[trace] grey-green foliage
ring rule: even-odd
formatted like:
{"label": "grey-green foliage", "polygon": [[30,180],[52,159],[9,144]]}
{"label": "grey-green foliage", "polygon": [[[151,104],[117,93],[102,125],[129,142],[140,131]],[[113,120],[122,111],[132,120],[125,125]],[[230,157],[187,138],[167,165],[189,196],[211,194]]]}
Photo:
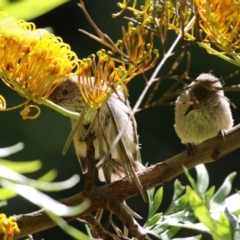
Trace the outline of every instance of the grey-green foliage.
{"label": "grey-green foliage", "polygon": [[[181,239],[179,238],[173,238],[179,230],[183,228],[195,230],[199,232],[204,232],[210,234],[214,240],[225,240],[240,239],[239,221],[238,221],[240,213],[240,196],[238,192],[229,196],[232,188],[232,183],[236,175],[235,171],[228,176],[218,190],[216,192],[214,186],[209,188],[209,175],[204,165],[200,165],[196,167],[197,174],[197,178],[195,181],[186,168],[183,169],[190,184],[187,186],[182,186],[178,179],[174,183],[174,192],[172,200],[168,208],[165,212],[159,213],[157,211],[161,204],[163,196],[163,190],[162,186],[154,195],[154,189],[150,189],[148,192],[149,204],[149,214],[144,227],[147,233],[155,236],[160,239]],[[184,239],[198,240],[202,238],[201,234]]]}
{"label": "grey-green foliage", "polygon": [[45,209],[45,211],[52,220],[67,233],[75,239],[91,239],[89,237],[77,229],[68,225],[66,221],[62,217],[77,215],[86,210],[91,204],[90,199],[85,199],[79,206],[69,207],[62,204],[43,193],[40,191],[59,191],[73,187],[80,179],[78,175],[75,175],[66,181],[49,183],[54,180],[57,174],[56,170],[52,169],[37,180],[30,179],[19,173],[28,173],[38,171],[41,167],[41,162],[37,160],[21,162],[15,162],[1,158],[2,157],[6,157],[23,149],[23,144],[20,143],[7,148],[0,148],[0,207],[2,207],[7,204],[8,199],[19,195],[38,206]]}

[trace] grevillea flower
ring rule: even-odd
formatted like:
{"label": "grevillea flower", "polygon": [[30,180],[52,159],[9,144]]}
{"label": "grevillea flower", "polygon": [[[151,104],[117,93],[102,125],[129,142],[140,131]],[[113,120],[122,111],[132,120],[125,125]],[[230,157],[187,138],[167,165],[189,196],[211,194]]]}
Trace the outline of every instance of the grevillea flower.
{"label": "grevillea flower", "polygon": [[0,235],[3,235],[3,240],[13,240],[15,235],[20,232],[18,226],[14,217],[11,217],[7,218],[5,214],[0,214]]}
{"label": "grevillea flower", "polygon": [[[153,33],[149,32],[143,25],[135,26],[131,23],[129,23],[128,28],[124,33],[122,39],[117,41],[115,45],[120,51],[118,53],[123,53],[118,58],[114,58],[115,50],[107,52],[104,50],[97,51],[97,60],[95,63],[95,57],[86,59],[81,62],[79,73],[79,88],[85,100],[91,108],[99,108],[104,104],[119,85],[123,87],[133,78],[137,75],[141,74],[154,66],[157,61],[159,54],[157,50],[153,48]],[[94,83],[90,77],[90,76],[94,76]]]}
{"label": "grevillea flower", "polygon": [[[62,42],[61,38],[56,37],[43,29],[36,29],[34,24],[12,18],[2,18],[0,21],[0,76],[6,85],[16,91],[22,96],[27,98],[27,102],[16,107],[24,105],[24,109],[20,112],[24,119],[29,119],[37,117],[41,110],[35,105],[29,103],[31,102],[42,103],[48,105],[47,101],[45,101],[57,85],[58,85],[66,78],[75,75],[79,75],[79,88],[84,99],[89,106],[95,109],[100,107],[104,104],[119,85],[126,84],[135,76],[142,73],[155,65],[159,55],[157,50],[153,49],[153,34],[142,25],[134,27],[133,24],[129,24],[128,28],[124,33],[123,38],[117,42],[111,52],[98,51],[96,62],[94,54],[91,58],[79,60],[75,53],[70,50],[70,46]],[[1,110],[7,110],[5,101],[2,96],[0,99],[0,106]],[[39,111],[34,117],[30,116],[30,109],[35,108]],[[121,49],[116,55],[116,48]],[[94,75],[94,82],[90,79]]]}
{"label": "grevillea flower", "polygon": [[118,5],[121,9],[121,11],[113,16],[117,16],[121,14],[126,10],[131,11],[134,15],[133,21],[135,20],[144,24],[146,28],[150,28],[154,33],[160,37],[163,43],[166,39],[168,30],[174,30],[177,34],[181,34],[185,40],[197,42],[199,46],[207,49],[208,53],[213,54],[235,65],[240,66],[240,58],[239,54],[240,44],[240,0],[218,0],[170,1],[158,0],[160,1],[145,0],[142,6],[139,0],[130,1],[122,0],[122,3],[118,3]]}
{"label": "grevillea flower", "polygon": [[[166,35],[168,30],[174,29],[178,33],[188,24],[190,20],[192,15],[192,11],[191,4],[187,1],[166,1],[162,0],[158,1],[149,0],[145,0],[143,6],[142,4],[139,8],[139,4],[137,0],[133,1],[132,7],[129,4],[130,1],[123,0],[123,2],[117,4],[122,10],[118,13],[112,15],[115,17],[121,14],[124,10],[128,10],[132,12],[135,18],[140,22],[142,22],[145,27],[149,27],[157,34],[161,33],[162,35]],[[164,26],[164,29],[158,29]]]}
{"label": "grevillea flower", "polygon": [[240,43],[240,17],[239,19],[240,11],[240,0],[217,0],[219,1],[213,0],[197,0],[193,2],[195,2],[196,8],[199,14],[200,18],[199,22],[201,29],[205,32],[206,36],[206,40],[207,40],[219,48],[223,53],[221,54],[226,54],[233,57],[238,57],[239,53]]}
{"label": "grevillea flower", "polygon": [[[24,110],[22,113],[24,118],[28,118],[29,111],[32,106],[28,106],[28,103],[32,100],[36,102],[40,101],[41,98],[46,99],[57,85],[67,77],[78,74],[79,68],[79,60],[74,52],[70,50],[70,46],[64,43],[61,38],[57,37],[45,30],[41,29],[37,29],[33,23],[29,23],[22,20],[16,20],[13,18],[3,17],[0,20],[0,76],[5,84],[27,99]],[[2,97],[0,102],[3,102]]]}

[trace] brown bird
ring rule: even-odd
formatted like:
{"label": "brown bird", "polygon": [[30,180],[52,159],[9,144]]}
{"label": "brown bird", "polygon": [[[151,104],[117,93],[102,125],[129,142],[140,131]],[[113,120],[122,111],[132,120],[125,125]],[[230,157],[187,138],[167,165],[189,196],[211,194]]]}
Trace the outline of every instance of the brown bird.
{"label": "brown bird", "polygon": [[[100,159],[98,166],[100,181],[113,182],[125,176],[130,180],[134,179],[139,188],[144,195],[142,188],[136,173],[141,171],[145,168],[137,159],[137,153],[139,148],[137,139],[135,118],[129,119],[129,117],[131,110],[128,100],[120,87],[110,96],[108,101],[99,109],[92,112],[89,121],[90,123],[87,129],[82,124],[78,125],[73,137],[73,141],[75,148],[83,173],[88,173],[86,158],[87,153],[86,144],[83,137],[89,132],[93,133],[96,137],[94,141],[95,155],[95,159]],[[86,104],[79,90],[78,83],[78,76],[69,78],[59,85],[55,89],[50,95],[49,100],[62,107],[68,110],[80,113],[85,110],[85,114],[89,108]],[[119,132],[124,128],[120,141],[112,148],[113,143]],[[71,118],[72,128],[76,125],[77,120]]]}
{"label": "brown bird", "polygon": [[175,129],[178,136],[183,144],[188,144],[188,143],[196,145],[201,143],[206,140],[215,136],[221,131],[230,129],[233,125],[233,120],[231,111],[229,101],[224,95],[223,89],[221,91],[222,85],[219,79],[209,73],[203,73],[183,91],[177,99],[175,105]]}

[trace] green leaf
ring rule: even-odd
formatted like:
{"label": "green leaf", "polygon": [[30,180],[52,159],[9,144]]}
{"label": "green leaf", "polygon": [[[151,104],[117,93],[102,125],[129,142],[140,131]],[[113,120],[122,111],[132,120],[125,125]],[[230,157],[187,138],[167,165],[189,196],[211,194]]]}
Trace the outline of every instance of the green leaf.
{"label": "green leaf", "polygon": [[231,191],[232,187],[232,183],[237,173],[236,172],[232,172],[234,173],[229,174],[222,185],[221,186],[217,191],[212,198],[210,202],[210,206],[212,204],[220,203],[228,196]]}
{"label": "green leaf", "polygon": [[177,179],[174,183],[174,189],[173,200],[171,201],[174,201],[178,199],[184,191],[185,189],[185,188],[182,184],[181,186],[181,182],[178,180]]}
{"label": "green leaf", "polygon": [[218,236],[219,237],[215,239],[217,239],[232,240],[232,236],[231,231],[230,223],[227,217],[223,212],[221,215],[220,213],[220,216],[216,230],[215,230]]}
{"label": "green leaf", "polygon": [[10,169],[19,173],[29,173],[34,172],[38,170],[42,167],[42,164],[40,160],[27,161],[21,162],[15,162],[7,160],[0,159],[0,166],[4,166],[10,168]]}
{"label": "green leaf", "polygon": [[210,201],[210,200],[214,194],[215,190],[215,186],[212,186],[207,192],[206,191],[204,195],[205,197],[205,201],[208,206]]}
{"label": "green leaf", "polygon": [[65,189],[71,188],[72,187],[78,183],[80,179],[79,175],[76,174],[74,175],[69,179],[65,181],[59,182],[50,183],[46,182],[38,181],[30,179],[16,172],[15,172],[8,168],[0,166],[0,181],[4,180],[8,180],[10,182],[20,183],[24,185],[30,186],[44,191],[59,191]]}
{"label": "green leaf", "polygon": [[202,235],[198,235],[196,236],[181,238],[174,238],[171,240],[201,240],[202,239]]}
{"label": "green leaf", "polygon": [[176,202],[177,200],[182,194],[185,189],[185,187],[180,184],[182,183],[178,180],[177,179],[174,183],[174,192],[172,200],[170,205],[166,211],[165,214],[169,214],[174,213],[176,209],[179,209],[176,206]]}
{"label": "green leaf", "polygon": [[199,220],[202,223],[207,227],[208,227],[211,232],[214,233],[216,229],[217,226],[215,222],[211,217],[208,209],[203,201],[196,192],[193,191],[188,185],[186,189],[186,190],[189,197],[189,202],[193,210],[195,215]]}
{"label": "green leaf", "polygon": [[237,216],[240,215],[240,194],[238,193],[236,193],[226,198],[225,199],[221,204],[222,205],[218,205],[216,210],[219,211],[220,209],[220,212],[225,211],[226,208],[229,209],[227,210]]}
{"label": "green leaf", "polygon": [[[2,207],[7,205],[7,201],[0,201],[0,207]],[[0,196],[1,196],[1,195],[0,194]]]}
{"label": "green leaf", "polygon": [[3,0],[1,1],[0,2],[0,9],[4,8],[4,6],[5,6],[10,3],[9,2],[8,0]]}
{"label": "green leaf", "polygon": [[189,195],[185,194],[183,195],[178,199],[175,201],[174,208],[174,212],[176,212],[184,209],[188,204],[188,196]]}
{"label": "green leaf", "polygon": [[183,168],[183,169],[186,176],[192,187],[195,191],[199,192],[196,184],[195,181],[190,174],[188,170],[184,165]]}
{"label": "green leaf", "polygon": [[8,200],[9,199],[17,196],[17,194],[13,191],[9,189],[1,188],[0,189],[0,201],[4,200]]}
{"label": "green leaf", "polygon": [[171,204],[167,210],[164,214],[167,215],[175,213],[182,210],[187,206],[188,202],[188,196],[189,195],[185,194],[183,195],[178,199],[171,203]]}
{"label": "green leaf", "polygon": [[85,199],[81,204],[73,207],[69,207],[63,204],[62,204],[43,193],[37,190],[32,187],[19,184],[13,183],[7,180],[1,180],[0,178],[0,183],[2,184],[4,188],[8,188],[13,191],[25,198],[29,201],[42,208],[45,208],[46,211],[49,211],[59,216],[63,216],[65,217],[77,215],[85,211],[91,205],[91,201],[89,199]]}
{"label": "green leaf", "polygon": [[21,142],[19,143],[18,143],[12,146],[4,148],[0,148],[0,158],[6,157],[10,155],[20,151],[24,148],[24,144]]}
{"label": "green leaf", "polygon": [[155,187],[148,189],[147,192],[149,207],[149,213],[150,211],[151,205],[153,201],[154,195]]}
{"label": "green leaf", "polygon": [[227,208],[226,208],[224,212],[230,223],[231,230],[232,234],[231,238],[234,239],[240,239],[240,229],[237,217],[230,212],[229,212]]}
{"label": "green leaf", "polygon": [[187,187],[186,192],[187,190],[187,194],[189,194],[189,202],[191,206],[193,209],[194,213],[201,223],[202,223],[207,227],[208,227],[212,236],[214,240],[218,240],[222,239],[227,240],[231,240],[231,230],[229,221],[225,214],[220,214],[220,216],[218,222],[214,221],[210,214],[209,210],[203,201],[201,197],[189,187]]}
{"label": "green leaf", "polygon": [[197,231],[201,231],[206,233],[210,233],[209,229],[203,224],[201,223],[194,223],[187,221],[168,221],[169,226],[177,226],[183,228],[195,230]]}
{"label": "green leaf", "polygon": [[161,235],[161,240],[171,240],[176,233],[180,231],[178,230],[182,230],[181,229],[180,227],[172,227],[170,228],[163,233]]}
{"label": "green leaf", "polygon": [[148,220],[144,226],[145,227],[154,227],[161,218],[162,217],[162,213],[158,213],[156,214]]}
{"label": "green leaf", "polygon": [[[4,160],[0,160],[0,165],[7,166],[11,167],[12,172],[8,171],[9,169],[7,168],[7,175],[9,173],[12,178],[11,180],[19,182],[24,181],[28,181],[24,183],[28,184],[26,183],[28,182],[30,186],[33,182],[33,180],[28,179],[23,176],[19,175],[16,176],[14,171],[13,170],[21,172],[31,172],[37,170],[41,167],[41,163],[39,160],[28,162],[21,162],[15,163],[10,161]],[[0,200],[6,200],[17,196],[16,192],[13,191],[9,189],[4,188],[0,188]],[[37,180],[42,181],[48,182],[53,181],[55,178],[57,173],[56,170],[51,170]],[[0,168],[0,178],[4,176],[2,175],[1,174],[1,170],[2,171],[6,172],[6,168]],[[44,182],[44,186],[46,186]],[[19,164],[19,166],[16,165]],[[54,186],[55,185],[51,186],[54,187]]]}
{"label": "green leaf", "polygon": [[160,234],[168,229],[169,225],[167,223],[163,223],[161,224],[157,224],[153,229],[149,230],[150,229],[145,229],[146,233],[148,234],[148,233],[158,238],[159,238]]}
{"label": "green leaf", "polygon": [[47,182],[51,182],[57,177],[57,173],[58,173],[56,169],[53,169],[49,171],[39,178],[38,177],[38,181]]}
{"label": "green leaf", "polygon": [[75,239],[79,239],[89,240],[93,239],[91,238],[77,229],[71,226],[62,218],[52,213],[53,212],[46,211],[47,215],[55,222],[56,222],[58,226],[64,230],[64,231]]}
{"label": "green leaf", "polygon": [[153,204],[153,201],[155,188],[154,186],[153,188],[151,188],[147,190],[148,204],[148,214],[147,221],[150,217],[150,213],[152,204]]}
{"label": "green leaf", "polygon": [[204,193],[207,189],[209,185],[209,176],[206,168],[204,164],[200,164],[195,167],[197,174],[197,182],[196,182],[198,190],[200,193]]}
{"label": "green leaf", "polygon": [[153,201],[150,207],[150,211],[148,217],[148,219],[152,217],[156,212],[161,204],[163,196],[163,187],[160,187],[156,193],[154,197]]}
{"label": "green leaf", "polygon": [[1,7],[1,11],[7,12],[6,13],[10,16],[12,16],[18,19],[30,20],[42,15],[51,10],[63,4],[64,3],[68,2],[68,0],[43,0],[39,1],[33,0],[22,0],[15,3],[9,4],[0,5]]}

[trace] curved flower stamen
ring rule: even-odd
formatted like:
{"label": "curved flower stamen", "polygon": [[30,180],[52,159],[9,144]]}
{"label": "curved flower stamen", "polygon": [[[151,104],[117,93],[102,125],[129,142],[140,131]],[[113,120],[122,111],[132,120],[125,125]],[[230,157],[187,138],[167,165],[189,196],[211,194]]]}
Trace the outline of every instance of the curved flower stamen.
{"label": "curved flower stamen", "polygon": [[[144,26],[145,25],[135,26],[131,23],[129,23],[128,28],[124,33],[122,39],[117,41],[118,42],[114,45],[129,57],[124,62],[124,56],[119,56],[119,58],[114,58],[114,50],[107,52],[104,50],[97,51],[97,60],[95,63],[95,57],[86,59],[83,60],[80,66],[79,77],[79,87],[84,99],[91,108],[98,108],[102,106],[116,89],[120,84],[122,87],[137,75],[142,73],[152,68],[156,64],[159,54],[157,50],[153,48],[153,33],[149,32]],[[90,78],[94,75],[94,80]]]}
{"label": "curved flower stamen", "polygon": [[[199,14],[201,18],[200,25],[201,27],[207,35],[207,36],[211,41],[216,43],[221,48],[225,51],[227,46],[235,42],[239,43],[239,38],[240,30],[239,31],[240,23],[239,17],[240,11],[240,1],[228,1],[222,0],[218,1],[200,0],[196,0],[195,2],[198,9]],[[239,50],[239,44],[236,44],[234,47]]]}
{"label": "curved flower stamen", "polygon": [[[40,108],[36,105],[26,105],[26,106],[20,113],[20,114],[23,118],[24,120],[29,119],[35,119],[39,116],[41,111],[40,112]],[[31,108],[35,108],[37,111],[37,113],[36,114],[32,116],[30,115],[31,109]]]}
{"label": "curved flower stamen", "polygon": [[236,65],[240,66],[240,39],[240,20],[239,16],[240,12],[240,0],[235,1],[223,0],[216,1],[204,0],[196,0],[195,5],[200,18],[199,25],[206,35],[205,41],[210,43],[216,47],[215,49],[211,49],[209,44],[209,53],[214,54]]}
{"label": "curved flower stamen", "polygon": [[0,214],[0,234],[3,234],[4,236],[3,240],[13,240],[15,235],[20,232],[20,231],[16,222],[16,219],[13,217],[11,217],[7,218],[5,214]]}
{"label": "curved flower stamen", "polygon": [[1,94],[0,97],[0,109],[5,109],[6,107],[6,102],[3,96]]}

